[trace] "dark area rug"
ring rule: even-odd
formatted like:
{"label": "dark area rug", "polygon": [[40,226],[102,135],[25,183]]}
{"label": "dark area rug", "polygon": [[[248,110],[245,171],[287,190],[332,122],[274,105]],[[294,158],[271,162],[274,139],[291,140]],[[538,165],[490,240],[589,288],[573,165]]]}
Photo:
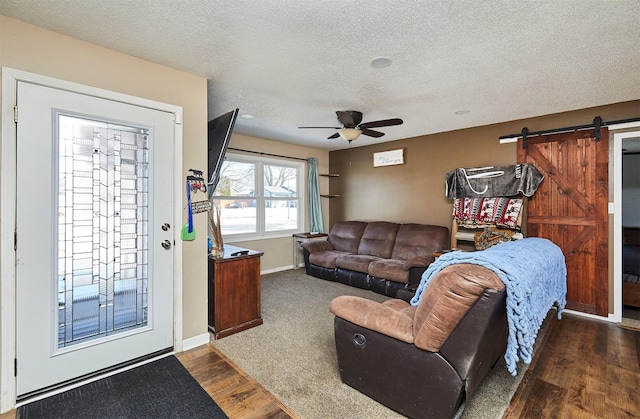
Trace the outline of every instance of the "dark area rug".
{"label": "dark area rug", "polygon": [[44,418],[84,419],[91,418],[206,418],[228,418],[224,412],[189,373],[175,356],[169,356],[152,362],[41,400],[18,407],[16,415],[18,419],[27,418],[31,419]]}

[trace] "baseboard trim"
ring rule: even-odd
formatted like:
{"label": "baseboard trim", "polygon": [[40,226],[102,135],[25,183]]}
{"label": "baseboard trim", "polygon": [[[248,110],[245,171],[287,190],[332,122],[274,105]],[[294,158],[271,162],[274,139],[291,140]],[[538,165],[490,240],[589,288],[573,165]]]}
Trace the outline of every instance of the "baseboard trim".
{"label": "baseboard trim", "polygon": [[210,340],[210,336],[208,332],[203,334],[183,340],[183,352],[203,345],[208,344]]}
{"label": "baseboard trim", "polygon": [[578,311],[568,309],[564,309],[562,313],[567,313],[582,317],[589,318],[589,319],[605,321],[611,322],[615,322],[615,321],[612,315],[610,315],[606,317]]}
{"label": "baseboard trim", "polygon": [[289,270],[294,269],[294,266],[292,265],[286,265],[288,266],[284,266],[272,269],[266,270],[261,271],[261,275],[262,275],[279,272]]}

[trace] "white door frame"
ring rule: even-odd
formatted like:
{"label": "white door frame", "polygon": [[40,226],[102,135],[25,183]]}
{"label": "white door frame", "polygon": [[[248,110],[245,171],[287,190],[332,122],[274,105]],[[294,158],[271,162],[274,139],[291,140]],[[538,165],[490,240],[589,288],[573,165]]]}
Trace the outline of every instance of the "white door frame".
{"label": "white door frame", "polygon": [[[77,93],[140,106],[174,114],[174,210],[173,226],[182,226],[182,198],[183,192],[182,169],[183,142],[182,131],[182,107],[163,103],[22,71],[4,67],[2,67],[2,139],[0,147],[0,329],[0,413],[10,410],[16,405],[16,379],[14,375],[14,362],[16,355],[16,274],[14,240],[16,213],[16,126],[14,122],[14,108],[16,104],[17,86],[18,80]],[[182,242],[175,233],[180,228],[174,228],[174,263],[173,278],[174,294],[173,309],[174,313],[173,336],[174,351],[182,351]]]}
{"label": "white door frame", "polygon": [[[628,138],[636,138],[640,136],[640,122],[631,122],[608,126],[609,131],[613,136],[613,202],[609,204],[609,213],[613,215],[613,290],[614,291],[613,310],[610,314],[610,320],[614,322],[621,322],[623,313],[622,290],[622,243],[623,239],[622,234],[622,149],[623,141]],[[618,130],[625,130],[623,133]]]}

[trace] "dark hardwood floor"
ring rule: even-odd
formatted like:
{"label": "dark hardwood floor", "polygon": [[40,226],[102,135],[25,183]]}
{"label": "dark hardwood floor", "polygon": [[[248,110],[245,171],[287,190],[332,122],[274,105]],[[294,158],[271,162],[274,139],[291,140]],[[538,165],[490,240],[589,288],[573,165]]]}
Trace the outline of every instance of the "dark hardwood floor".
{"label": "dark hardwood floor", "polygon": [[553,319],[541,347],[537,349],[530,365],[503,418],[640,418],[640,332],[619,327],[611,323],[565,314],[561,320]]}
{"label": "dark hardwood floor", "polygon": [[266,418],[273,419],[296,418],[298,417],[272,395],[257,382],[211,345],[206,345],[176,355],[180,361],[230,418]]}
{"label": "dark hardwood floor", "polygon": [[[508,419],[518,418],[640,418],[640,332],[621,328],[611,323],[565,314],[561,320],[551,319],[548,329],[504,417]],[[177,355],[180,360],[230,418],[296,418],[295,414],[211,345],[206,345]],[[15,418],[15,411],[0,415],[0,419]]]}

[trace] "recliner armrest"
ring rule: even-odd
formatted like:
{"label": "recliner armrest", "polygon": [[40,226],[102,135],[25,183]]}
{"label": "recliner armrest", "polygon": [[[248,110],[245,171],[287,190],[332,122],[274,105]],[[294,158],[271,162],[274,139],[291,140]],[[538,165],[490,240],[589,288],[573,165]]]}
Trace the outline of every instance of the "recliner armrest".
{"label": "recliner armrest", "polygon": [[313,240],[309,241],[300,243],[301,247],[308,251],[310,253],[319,252],[321,251],[332,250],[334,249],[331,243],[325,240]]}
{"label": "recliner armrest", "polygon": [[335,298],[330,305],[330,311],[338,317],[360,326],[405,342],[410,344],[414,342],[413,333],[413,319],[416,308],[412,306],[405,301],[397,299],[393,299],[380,303],[359,297],[346,295]]}

